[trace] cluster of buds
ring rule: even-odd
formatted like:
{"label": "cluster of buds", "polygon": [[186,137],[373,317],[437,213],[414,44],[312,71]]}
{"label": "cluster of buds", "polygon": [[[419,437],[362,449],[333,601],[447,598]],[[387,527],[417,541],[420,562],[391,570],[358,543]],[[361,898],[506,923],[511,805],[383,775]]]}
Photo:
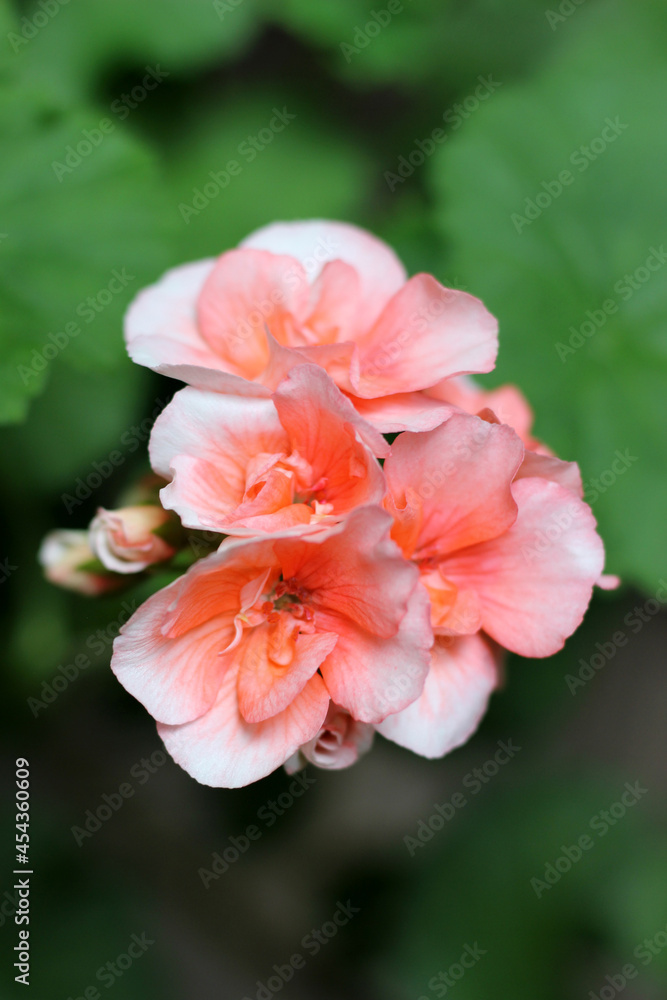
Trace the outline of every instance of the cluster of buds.
{"label": "cluster of buds", "polygon": [[223,537],[217,535],[213,547],[197,532],[186,532],[177,516],[160,505],[157,489],[165,483],[157,477],[151,476],[145,478],[126,498],[129,502],[124,506],[111,510],[100,507],[86,529],[58,529],[49,533],[43,540],[38,557],[47,579],[58,586],[89,596],[96,596],[127,586],[140,574],[172,567],[181,571],[202,554],[216,547]]}

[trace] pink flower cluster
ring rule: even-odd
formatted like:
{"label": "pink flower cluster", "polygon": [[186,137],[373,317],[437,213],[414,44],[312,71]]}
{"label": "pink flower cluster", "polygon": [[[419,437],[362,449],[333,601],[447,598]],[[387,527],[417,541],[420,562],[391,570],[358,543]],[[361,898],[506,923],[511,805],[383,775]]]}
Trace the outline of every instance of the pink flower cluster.
{"label": "pink flower cluster", "polygon": [[[132,360],[187,383],[157,419],[149,445],[152,468],[166,482],[159,500],[187,529],[225,535],[219,547],[141,605],[115,641],[112,666],[119,680],[149,711],[171,756],[201,783],[227,787],[246,785],[282,765],[293,771],[308,761],[330,769],[350,765],[370,746],[375,731],[426,757],[439,757],[465,741],[477,726],[497,681],[502,648],[533,658],[552,655],[579,625],[603,568],[604,551],[574,463],[562,462],[529,436],[532,416],[521,394],[511,386],[484,393],[465,376],[494,368],[498,325],[479,300],[421,273],[408,279],[399,260],[383,242],[348,224],[313,221],[269,225],[220,257],[176,268],[137,297],[127,314],[126,339]],[[127,562],[167,558],[138,528],[134,516],[102,512],[93,524],[94,553],[110,571],[128,573]]]}

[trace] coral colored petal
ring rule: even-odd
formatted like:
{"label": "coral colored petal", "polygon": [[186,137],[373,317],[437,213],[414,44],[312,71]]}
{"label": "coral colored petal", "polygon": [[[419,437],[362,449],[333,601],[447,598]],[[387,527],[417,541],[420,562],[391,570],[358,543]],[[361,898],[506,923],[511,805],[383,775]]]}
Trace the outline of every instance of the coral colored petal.
{"label": "coral colored petal", "polygon": [[289,442],[271,401],[204,392],[193,388],[185,388],[178,393],[158,418],[152,431],[149,448],[152,466],[158,474],[173,481],[160,492],[163,506],[176,511],[187,526],[223,531],[245,498],[248,455],[281,453],[289,449]]}
{"label": "coral colored petal", "polygon": [[583,498],[583,486],[580,471],[577,462],[567,462],[550,455],[541,454],[526,449],[524,460],[517,473],[515,480],[532,477],[544,478],[557,483],[569,490],[579,498]]}
{"label": "coral colored petal", "polygon": [[281,452],[288,448],[288,440],[270,400],[224,395],[186,387],[178,392],[156,420],[151,436],[149,447],[151,463],[158,475],[168,478],[170,474],[170,463],[175,456],[185,454],[214,463],[231,463],[228,473],[234,474],[234,468],[246,469],[248,453]]}
{"label": "coral colored petal", "polygon": [[285,765],[286,773],[291,774],[305,766],[308,761],[321,769],[336,770],[348,767],[357,761],[360,756],[369,751],[375,734],[375,729],[372,725],[355,721],[347,711],[331,702],[326,719],[318,735],[295,754]]}
{"label": "coral colored petal", "polygon": [[418,571],[415,565],[404,559],[396,545],[389,539],[390,516],[379,507],[365,507],[354,510],[342,525],[329,530],[315,545],[304,540],[277,541],[274,547],[282,567],[285,580],[294,577],[301,588],[310,593],[309,603],[318,616],[319,611],[336,613],[342,621],[347,620],[375,635],[386,637],[395,635],[406,609],[408,600],[418,580]]}
{"label": "coral colored petal", "polygon": [[309,220],[296,222],[278,222],[257,230],[243,240],[240,246],[268,250],[276,254],[288,254],[299,260],[313,282],[328,261],[341,260],[354,268],[361,280],[357,306],[357,323],[359,331],[368,328],[377,318],[385,304],[406,280],[405,270],[392,249],[385,243],[369,233],[350,224],[325,220]]}
{"label": "coral colored petal", "polygon": [[433,638],[429,620],[429,607],[427,595],[423,587],[417,586],[411,595],[406,613],[401,622],[397,634],[391,638],[384,638],[374,635],[331,613],[319,612],[317,618],[321,628],[338,633],[339,638],[335,648],[322,665],[321,672],[333,701],[347,709],[354,718],[361,722],[378,723],[391,713],[401,710],[416,698],[421,691],[428,669]]}
{"label": "coral colored petal", "polygon": [[184,577],[147,599],[122,628],[114,643],[111,667],[121,684],[157,719],[167,723],[187,722],[203,714],[214,703],[223,674],[228,667],[228,657],[218,655],[234,637],[233,617],[229,614],[211,617],[197,625],[194,629],[174,639],[166,638],[162,629],[172,603],[184,590]]}
{"label": "coral colored petal", "polygon": [[481,628],[481,614],[479,600],[474,591],[456,586],[444,578],[438,569],[422,575],[421,581],[428,591],[431,605],[431,623],[436,635],[463,635],[475,633]]}
{"label": "coral colored petal", "polygon": [[501,386],[495,389],[485,390],[472,379],[464,377],[459,377],[452,379],[448,379],[425,391],[428,396],[451,403],[474,416],[484,409],[492,410],[500,422],[511,426],[527,445],[531,440],[530,433],[534,419],[532,409],[519,389],[511,384]]}
{"label": "coral colored petal", "polygon": [[[203,338],[198,326],[196,304],[202,288],[215,266],[215,260],[205,260],[186,264],[168,271],[157,283],[141,291],[130,305],[125,318],[125,336],[128,352],[134,362],[148,367],[159,373],[185,382],[199,388],[242,395],[265,396],[269,394],[269,390],[242,377],[239,369],[224,361]],[[281,376],[278,372],[276,383]]]}
{"label": "coral colored petal", "polygon": [[324,369],[340,389],[349,393],[353,392],[358,378],[359,362],[357,345],[352,342],[342,342],[327,344],[312,344],[298,348],[301,360],[317,365]]}
{"label": "coral colored petal", "polygon": [[317,457],[317,436],[308,426],[301,415],[301,408],[306,402],[311,410],[317,404],[342,423],[350,424],[377,457],[383,457],[389,452],[389,446],[377,429],[366,422],[349,399],[338,388],[330,376],[319,366],[312,364],[304,364],[292,369],[278,387],[273,397],[282,425],[295,440],[299,440],[301,449],[309,461]]}
{"label": "coral colored petal", "polygon": [[241,249],[228,251],[220,257],[205,282],[197,303],[197,311],[201,335],[228,369],[249,379],[259,377],[270,361],[265,330],[269,329],[276,340],[287,347],[292,346],[293,328],[307,308],[308,296],[307,278],[299,263],[293,257],[281,256],[258,250]]}
{"label": "coral colored petal", "polygon": [[552,655],[563,646],[565,640],[580,624],[591,597],[592,588],[602,573],[604,558],[602,543],[595,529],[595,521],[589,507],[564,488],[547,480],[533,478],[520,480],[513,485],[513,493],[519,509],[516,523],[500,537],[452,554],[441,566],[441,572],[458,585],[475,588],[481,603],[483,628],[501,645],[524,656],[539,657]]}
{"label": "coral colored petal", "polygon": [[337,635],[330,633],[301,634],[296,637],[292,636],[292,629],[299,626],[290,616],[282,615],[280,621],[274,625],[267,624],[251,629],[236,651],[239,662],[238,685],[238,698],[239,710],[246,722],[256,723],[272,717],[287,708],[317,670],[322,662],[336,645]]}
{"label": "coral colored petal", "polygon": [[206,714],[192,722],[179,726],[158,724],[158,732],[172,758],[199,782],[216,787],[241,787],[267,775],[291,757],[299,748],[317,735],[327,715],[329,697],[321,677],[315,673],[288,708],[271,718],[259,723],[247,723],[241,715],[237,703],[237,670],[230,670],[224,677],[215,703]]}
{"label": "coral colored petal", "polygon": [[393,523],[391,529],[391,537],[399,547],[406,558],[411,559],[418,542],[422,524],[422,508],[420,503],[413,504],[403,498],[401,500],[402,506],[397,505],[392,495],[388,493],[384,500],[383,507],[393,516]]}
{"label": "coral colored petal", "polygon": [[451,640],[436,638],[431,657],[431,666],[421,695],[405,709],[388,717],[376,727],[382,735],[396,743],[428,758],[440,757],[466,742],[475,731],[486,710],[489,697],[496,686],[498,677],[495,658],[487,642],[480,636],[474,635]]}
{"label": "coral colored petal", "polygon": [[459,410],[456,407],[432,398],[421,392],[396,394],[370,399],[355,397],[355,406],[361,416],[384,434],[406,431],[426,431],[434,429]]}
{"label": "coral colored petal", "polygon": [[365,397],[374,397],[423,389],[441,380],[461,373],[490,371],[494,367],[497,350],[497,322],[478,299],[464,292],[444,288],[431,275],[419,274],[410,279],[388,304],[372,330],[360,341],[361,371],[356,394]]}
{"label": "coral colored petal", "polygon": [[383,466],[389,489],[397,506],[421,507],[422,521],[415,557],[444,554],[498,535],[512,524],[516,516],[516,505],[511,492],[511,483],[523,457],[524,449],[519,438],[509,427],[490,424],[476,417],[458,414],[434,430],[423,434],[404,433],[397,438]]}
{"label": "coral colored petal", "polygon": [[236,615],[242,608],[246,585],[269,569],[277,572],[278,566],[271,543],[261,538],[251,541],[225,540],[216,552],[198,561],[178,582],[183,589],[175,593],[162,626],[162,633],[170,639],[180,636],[216,615]]}
{"label": "coral colored petal", "polygon": [[323,481],[324,485],[317,495],[320,502],[333,504],[337,515],[351,510],[356,506],[381,503],[386,491],[383,473],[370,450],[356,437],[355,426],[363,423],[356,414],[353,418],[353,424],[348,424],[343,416],[354,410],[348,400],[338,391],[325,372],[309,364],[293,370],[274,395],[274,400],[282,425],[289,434],[292,446],[312,467],[313,483]]}
{"label": "coral colored petal", "polygon": [[321,272],[314,282],[311,291],[312,308],[306,320],[306,325],[312,342],[319,344],[329,344],[341,341],[349,341],[353,339],[358,321],[358,303],[360,295],[360,279],[354,268],[339,259],[325,264]]}

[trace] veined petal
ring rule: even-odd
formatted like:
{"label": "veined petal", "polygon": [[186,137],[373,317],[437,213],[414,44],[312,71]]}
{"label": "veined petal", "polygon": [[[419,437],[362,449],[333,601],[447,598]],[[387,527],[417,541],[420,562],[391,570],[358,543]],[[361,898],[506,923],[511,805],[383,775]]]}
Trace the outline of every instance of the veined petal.
{"label": "veined petal", "polygon": [[259,250],[237,249],[222,254],[207,278],[196,303],[200,334],[230,370],[249,379],[257,378],[267,366],[269,355],[265,332],[267,327],[278,342],[286,346],[294,346],[292,327],[302,319],[308,303],[308,287],[306,275],[298,261],[291,257],[274,254]]}
{"label": "veined petal", "polygon": [[332,529],[315,545],[305,540],[276,541],[275,550],[282,566],[284,579],[294,578],[300,587],[310,594],[310,604],[316,612],[332,612],[342,620],[348,619],[375,636],[389,637],[396,634],[407,607],[408,600],[418,581],[418,568],[403,558],[396,544],[389,539],[390,516],[379,507],[364,507],[352,511],[342,526]]}
{"label": "veined petal", "polygon": [[158,720],[168,723],[183,723],[199,717],[214,703],[221,681],[229,665],[228,657],[218,655],[234,638],[233,614],[225,613],[206,617],[189,630],[173,638],[164,635],[163,626],[174,600],[178,599],[187,585],[183,577],[146,600],[122,628],[114,643],[111,667],[121,684]]}
{"label": "veined petal", "polygon": [[448,640],[437,637],[431,655],[431,666],[422,691],[417,699],[401,711],[388,717],[376,726],[378,732],[394,742],[428,758],[441,757],[466,742],[475,731],[486,710],[489,697],[496,686],[498,678],[496,660],[487,642],[479,634]]}
{"label": "veined petal", "polygon": [[357,304],[357,328],[362,331],[372,324],[391,297],[404,284],[406,277],[405,270],[391,248],[372,234],[350,224],[327,220],[308,220],[295,222],[277,222],[257,230],[242,241],[242,247],[267,250],[277,254],[288,254],[298,259],[313,283],[328,261],[341,260],[355,269],[360,281],[359,296]]}
{"label": "veined petal", "polygon": [[295,634],[298,630],[298,623],[288,615],[282,615],[276,624],[267,623],[251,630],[236,651],[239,662],[238,685],[238,708],[246,722],[261,722],[285,710],[304,687],[336,644],[337,636],[332,633]]}
{"label": "veined petal", "polygon": [[386,638],[368,632],[354,623],[331,613],[318,612],[320,628],[337,633],[339,637],[335,648],[322,665],[321,672],[333,701],[345,708],[358,722],[378,723],[389,714],[400,710],[417,698],[422,689],[428,671],[433,638],[429,618],[429,604],[425,589],[418,584],[409,599],[407,610],[394,637]]}
{"label": "veined petal", "polygon": [[198,781],[211,786],[232,788],[244,786],[270,773],[291,757],[301,745],[308,742],[318,733],[327,714],[329,696],[321,677],[315,673],[287,708],[267,720],[257,723],[246,723],[239,710],[237,696],[237,670],[231,669],[223,677],[215,703],[205,714],[191,722],[180,725],[158,724],[158,732],[167,750],[177,763]]}
{"label": "veined petal", "polygon": [[461,373],[490,371],[494,367],[497,350],[497,322],[478,299],[464,292],[444,288],[431,275],[419,274],[408,280],[387,305],[375,325],[359,343],[362,365],[356,395],[369,398],[424,389],[444,379]]}
{"label": "veined petal", "polygon": [[513,523],[517,510],[510,486],[523,458],[524,449],[519,437],[507,426],[490,424],[476,417],[461,414],[453,416],[438,428],[423,434],[404,433],[395,440],[384,466],[388,487],[398,508],[408,505],[421,509],[422,518],[420,532],[414,554],[418,558],[436,554],[441,556],[474,543],[499,535]]}
{"label": "veined petal", "polygon": [[592,589],[603,571],[604,552],[590,508],[566,489],[548,480],[535,478],[518,480],[512,489],[518,508],[518,516],[511,528],[498,537],[455,553],[442,564],[442,572],[455,583],[475,590],[480,600],[483,629],[501,645],[524,656],[535,657],[550,656],[561,648],[565,640],[580,624],[591,597]]}

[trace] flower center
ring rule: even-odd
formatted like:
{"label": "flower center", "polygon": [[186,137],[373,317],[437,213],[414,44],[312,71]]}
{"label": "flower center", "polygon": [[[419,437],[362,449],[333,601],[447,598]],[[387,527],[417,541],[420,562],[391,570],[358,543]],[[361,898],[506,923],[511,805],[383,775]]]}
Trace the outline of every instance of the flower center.
{"label": "flower center", "polygon": [[299,586],[298,582],[293,578],[286,581],[281,579],[275,586],[270,595],[264,595],[259,610],[264,617],[269,623],[273,624],[278,622],[283,612],[298,620],[308,623],[313,622],[314,614],[311,608],[305,603],[309,595],[305,589]]}

